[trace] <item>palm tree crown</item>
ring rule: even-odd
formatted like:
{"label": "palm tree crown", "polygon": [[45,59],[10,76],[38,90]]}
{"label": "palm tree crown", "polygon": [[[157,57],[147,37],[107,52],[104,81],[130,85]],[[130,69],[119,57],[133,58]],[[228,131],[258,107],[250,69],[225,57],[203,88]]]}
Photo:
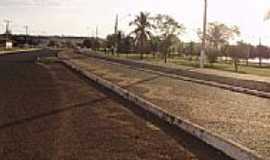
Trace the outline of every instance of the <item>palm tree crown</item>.
{"label": "palm tree crown", "polygon": [[135,42],[137,47],[142,51],[145,49],[147,40],[151,39],[152,35],[153,34],[149,31],[153,28],[154,28],[154,25],[151,24],[151,18],[149,13],[140,12],[140,14],[136,16],[135,20],[129,24],[137,27],[129,34],[135,34]]}

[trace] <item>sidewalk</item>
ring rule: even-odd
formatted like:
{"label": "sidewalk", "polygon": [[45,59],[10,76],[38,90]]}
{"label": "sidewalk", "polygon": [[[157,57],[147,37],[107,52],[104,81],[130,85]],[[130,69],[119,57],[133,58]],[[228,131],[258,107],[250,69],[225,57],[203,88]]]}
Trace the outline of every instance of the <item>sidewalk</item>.
{"label": "sidewalk", "polygon": [[174,79],[146,72],[133,69],[130,67],[118,64],[110,63],[100,60],[80,55],[68,54],[61,54],[60,56],[67,58],[73,58],[70,61],[105,79],[110,81],[140,96],[170,112],[172,114],[184,118],[226,138],[230,139],[247,147],[266,157],[270,157],[270,143],[269,139],[270,135],[270,100],[249,95],[229,91],[217,88]]}

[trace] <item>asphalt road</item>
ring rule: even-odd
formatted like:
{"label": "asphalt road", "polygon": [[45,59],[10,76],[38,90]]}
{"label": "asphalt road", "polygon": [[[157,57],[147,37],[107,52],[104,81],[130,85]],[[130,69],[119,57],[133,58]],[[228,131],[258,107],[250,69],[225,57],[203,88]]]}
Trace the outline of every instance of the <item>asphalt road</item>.
{"label": "asphalt road", "polygon": [[42,58],[43,57],[55,57],[57,55],[57,51],[56,50],[42,49],[43,50],[38,50],[30,52],[24,51],[17,53],[13,52],[15,53],[4,54],[0,55],[0,62],[3,63],[30,63],[37,60],[38,57]]}
{"label": "asphalt road", "polygon": [[141,115],[139,111],[134,113],[126,108],[137,108],[90,82],[86,82],[60,64],[52,64],[42,65],[31,63],[25,63],[25,55],[21,54],[9,57],[10,62],[0,63],[0,159],[7,160],[31,160],[29,159],[42,160],[64,159],[81,160],[87,159],[100,160],[122,159],[167,160],[217,160],[230,159],[221,153],[193,138],[181,131],[167,126],[153,119],[149,118],[149,122],[137,115]]}

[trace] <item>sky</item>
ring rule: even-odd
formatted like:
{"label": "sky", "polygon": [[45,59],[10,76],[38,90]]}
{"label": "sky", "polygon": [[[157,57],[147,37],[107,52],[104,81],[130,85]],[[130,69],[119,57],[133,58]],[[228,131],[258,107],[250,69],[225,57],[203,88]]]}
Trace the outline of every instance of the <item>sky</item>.
{"label": "sky", "polygon": [[[63,35],[86,36],[91,36],[95,34],[96,25],[98,28],[98,33],[100,37],[104,37],[108,34],[113,33],[116,14],[119,14],[119,29],[129,34],[132,28],[127,24],[141,11],[145,11],[150,12],[152,16],[159,13],[170,15],[185,26],[186,30],[179,38],[185,41],[198,41],[196,30],[202,26],[203,6],[203,0],[0,0],[0,34],[5,31],[4,19],[12,20],[11,28],[13,33],[25,33],[24,25],[28,25],[30,34],[41,35]],[[270,21],[264,21],[264,17],[270,8],[270,0],[208,0],[208,22],[216,21],[231,25],[236,25],[240,27],[241,35],[235,40],[243,40],[249,43],[258,44],[260,37],[263,44],[270,45]]]}

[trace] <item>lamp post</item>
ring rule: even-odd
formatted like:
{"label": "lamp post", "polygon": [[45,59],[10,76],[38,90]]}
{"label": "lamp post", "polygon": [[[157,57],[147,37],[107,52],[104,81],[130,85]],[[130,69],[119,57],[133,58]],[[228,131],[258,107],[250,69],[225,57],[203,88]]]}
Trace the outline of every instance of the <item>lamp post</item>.
{"label": "lamp post", "polygon": [[118,50],[117,50],[119,43],[118,45],[120,31],[119,30],[119,26],[118,28],[119,24],[119,21],[123,21],[122,20],[126,19],[126,18],[131,16],[131,14],[129,14],[123,17],[122,16],[120,20],[119,20],[119,16],[117,13],[115,22],[114,35],[117,37],[115,37],[114,52],[118,52]]}
{"label": "lamp post", "polygon": [[205,57],[206,47],[206,36],[207,20],[207,0],[204,0],[204,10],[203,25],[203,32],[202,43],[200,57],[200,68],[204,68]]}

